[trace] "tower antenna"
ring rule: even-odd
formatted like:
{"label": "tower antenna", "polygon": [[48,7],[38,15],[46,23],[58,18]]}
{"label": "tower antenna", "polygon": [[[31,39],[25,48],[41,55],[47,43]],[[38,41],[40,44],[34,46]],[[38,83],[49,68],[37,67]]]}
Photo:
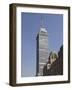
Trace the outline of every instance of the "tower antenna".
{"label": "tower antenna", "polygon": [[44,27],[44,24],[43,15],[41,15],[41,27]]}

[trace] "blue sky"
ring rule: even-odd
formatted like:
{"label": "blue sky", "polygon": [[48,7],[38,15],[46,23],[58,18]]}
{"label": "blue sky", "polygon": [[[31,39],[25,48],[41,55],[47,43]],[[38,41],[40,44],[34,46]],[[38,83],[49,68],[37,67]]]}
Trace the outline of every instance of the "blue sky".
{"label": "blue sky", "polygon": [[21,56],[22,54],[21,59],[21,76],[24,77],[31,77],[36,75],[36,38],[37,34],[40,30],[41,22],[41,17],[43,17],[43,23],[46,29],[47,29],[48,35],[48,46],[49,50],[47,51],[51,52],[49,51],[54,51],[58,52],[60,47],[63,43],[63,15],[61,14],[46,14],[40,13],[42,14],[38,13],[26,13],[22,12],[21,15],[21,24],[22,22],[21,27],[21,31],[22,29],[21,34]]}

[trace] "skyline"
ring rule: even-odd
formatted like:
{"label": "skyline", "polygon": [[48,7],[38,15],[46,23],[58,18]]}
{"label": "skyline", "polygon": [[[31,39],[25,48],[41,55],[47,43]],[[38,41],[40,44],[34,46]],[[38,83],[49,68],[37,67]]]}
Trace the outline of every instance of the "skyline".
{"label": "skyline", "polygon": [[21,48],[22,46],[21,53],[22,53],[21,56],[22,54],[21,58],[22,56],[21,61],[21,73],[22,77],[29,76],[35,76],[36,72],[36,38],[37,34],[40,30],[41,24],[41,16],[45,17],[43,19],[43,23],[48,33],[48,49],[49,51],[48,51],[50,54],[50,51],[55,51],[58,52],[60,47],[63,43],[63,15],[61,14],[50,14],[34,13],[22,13],[21,15],[22,27],[21,25],[22,29],[21,33],[22,31],[21,44],[22,42],[21,46],[22,44]]}

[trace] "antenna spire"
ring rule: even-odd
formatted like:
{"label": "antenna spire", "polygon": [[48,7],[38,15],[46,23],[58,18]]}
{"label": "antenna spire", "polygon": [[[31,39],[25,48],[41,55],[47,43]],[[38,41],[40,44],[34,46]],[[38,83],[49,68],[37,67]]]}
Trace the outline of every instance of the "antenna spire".
{"label": "antenna spire", "polygon": [[42,14],[41,17],[41,27],[44,27],[44,22]]}

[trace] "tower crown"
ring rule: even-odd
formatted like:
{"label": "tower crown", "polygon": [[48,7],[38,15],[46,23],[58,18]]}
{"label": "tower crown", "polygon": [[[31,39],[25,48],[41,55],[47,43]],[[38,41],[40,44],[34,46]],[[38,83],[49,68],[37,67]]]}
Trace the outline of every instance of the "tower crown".
{"label": "tower crown", "polygon": [[43,18],[45,17],[41,16],[41,25],[40,32],[48,33],[47,32],[47,31],[44,25],[44,21]]}
{"label": "tower crown", "polygon": [[40,32],[44,32],[47,33],[47,30],[46,29],[41,27],[40,30]]}

